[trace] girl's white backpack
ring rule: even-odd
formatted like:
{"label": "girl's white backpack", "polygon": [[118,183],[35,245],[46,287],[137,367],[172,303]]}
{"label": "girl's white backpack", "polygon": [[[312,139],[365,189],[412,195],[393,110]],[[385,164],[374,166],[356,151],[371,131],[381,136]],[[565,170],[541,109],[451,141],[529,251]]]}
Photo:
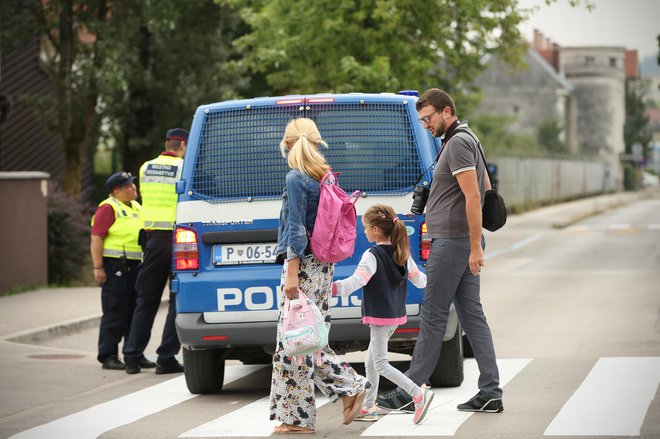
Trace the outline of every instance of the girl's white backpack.
{"label": "girl's white backpack", "polygon": [[283,346],[285,355],[292,357],[296,357],[296,363],[301,366],[304,355],[316,354],[316,359],[317,365],[321,366],[321,350],[328,345],[328,330],[323,316],[317,306],[304,293],[300,292],[298,300],[291,300],[285,298],[284,306],[280,322]]}

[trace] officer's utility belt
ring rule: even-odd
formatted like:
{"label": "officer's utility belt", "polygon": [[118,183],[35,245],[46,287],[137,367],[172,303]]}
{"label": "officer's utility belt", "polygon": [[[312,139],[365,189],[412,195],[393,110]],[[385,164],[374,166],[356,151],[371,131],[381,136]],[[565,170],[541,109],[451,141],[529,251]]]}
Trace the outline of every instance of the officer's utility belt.
{"label": "officer's utility belt", "polygon": [[173,231],[171,230],[145,230],[146,233],[150,236],[157,236],[161,235],[166,236],[171,236]]}

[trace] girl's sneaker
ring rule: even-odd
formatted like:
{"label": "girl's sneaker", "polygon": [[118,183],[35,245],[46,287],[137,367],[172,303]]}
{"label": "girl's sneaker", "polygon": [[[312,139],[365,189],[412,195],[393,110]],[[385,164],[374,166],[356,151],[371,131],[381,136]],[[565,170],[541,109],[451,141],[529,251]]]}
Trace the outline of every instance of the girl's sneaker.
{"label": "girl's sneaker", "polygon": [[429,408],[431,402],[434,396],[433,390],[427,388],[425,384],[421,386],[421,394],[413,398],[415,408],[415,412],[413,420],[414,424],[420,423],[424,418]]}
{"label": "girl's sneaker", "polygon": [[370,422],[374,422],[378,420],[379,415],[376,406],[372,406],[367,409],[363,407],[358,415],[355,420],[356,421]]}

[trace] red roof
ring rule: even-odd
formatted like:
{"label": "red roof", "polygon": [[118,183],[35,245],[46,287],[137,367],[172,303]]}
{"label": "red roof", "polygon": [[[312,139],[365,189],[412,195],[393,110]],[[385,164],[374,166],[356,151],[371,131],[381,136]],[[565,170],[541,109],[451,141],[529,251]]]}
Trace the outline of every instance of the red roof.
{"label": "red roof", "polygon": [[638,50],[625,50],[625,57],[624,64],[625,74],[627,79],[635,79],[640,77],[640,71],[638,59]]}

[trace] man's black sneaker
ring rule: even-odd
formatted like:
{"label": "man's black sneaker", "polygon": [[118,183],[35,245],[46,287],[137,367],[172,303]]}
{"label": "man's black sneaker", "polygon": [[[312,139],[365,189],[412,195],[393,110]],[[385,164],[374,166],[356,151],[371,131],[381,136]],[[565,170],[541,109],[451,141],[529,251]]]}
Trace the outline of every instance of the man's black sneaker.
{"label": "man's black sneaker", "polygon": [[501,398],[490,398],[479,392],[478,394],[466,402],[457,406],[458,411],[477,412],[499,413],[503,411],[503,404]]}
{"label": "man's black sneaker", "polygon": [[412,399],[406,392],[399,388],[394,389],[394,390],[378,395],[376,399],[376,405],[380,408],[387,410],[395,411],[395,410],[414,413],[415,409]]}
{"label": "man's black sneaker", "polygon": [[129,363],[127,364],[126,365],[126,373],[129,374],[136,374],[141,372],[141,369],[139,364],[135,364]]}
{"label": "man's black sneaker", "polygon": [[145,357],[143,356],[139,359],[138,363],[141,369],[151,369],[156,367],[156,363],[149,360]]}
{"label": "man's black sneaker", "polygon": [[115,355],[108,357],[102,362],[102,367],[103,369],[114,370],[124,370],[126,367],[124,363]]}
{"label": "man's black sneaker", "polygon": [[162,364],[157,362],[155,373],[158,374],[163,374],[180,373],[184,371],[184,366],[179,363],[178,361],[174,360],[174,361]]}

